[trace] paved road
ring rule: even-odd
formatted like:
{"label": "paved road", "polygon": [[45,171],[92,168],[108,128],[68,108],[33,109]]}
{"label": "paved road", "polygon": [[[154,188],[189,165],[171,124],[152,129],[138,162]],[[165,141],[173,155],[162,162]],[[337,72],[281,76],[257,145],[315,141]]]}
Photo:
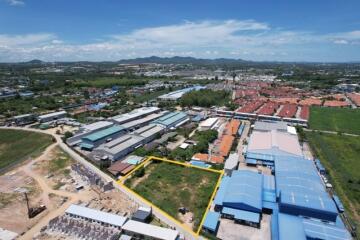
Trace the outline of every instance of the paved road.
{"label": "paved road", "polygon": [[[123,193],[127,195],[131,199],[140,205],[150,207],[144,202],[139,198],[130,192],[123,188],[118,184],[117,184],[115,180],[103,172],[81,156],[73,150],[63,142],[60,136],[50,132],[37,129],[30,128],[10,127],[0,127],[0,129],[10,129],[30,131],[44,133],[51,135],[55,138],[58,145],[64,151],[76,161],[80,163],[94,172],[104,179],[104,180],[113,182],[113,185]],[[184,236],[186,240],[191,239],[198,239],[188,232],[183,226],[172,221],[160,212],[153,208],[153,214],[159,219],[166,224],[175,228]]]}

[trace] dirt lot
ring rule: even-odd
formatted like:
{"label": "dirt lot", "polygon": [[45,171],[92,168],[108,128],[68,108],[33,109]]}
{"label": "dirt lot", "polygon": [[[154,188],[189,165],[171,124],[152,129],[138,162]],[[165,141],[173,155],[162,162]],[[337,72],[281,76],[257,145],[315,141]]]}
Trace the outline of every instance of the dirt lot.
{"label": "dirt lot", "polygon": [[23,192],[27,192],[30,200],[30,205],[34,206],[42,203],[41,190],[38,184],[34,180],[34,179],[28,176],[22,171],[11,171],[4,175],[0,176],[0,195],[1,193],[0,202],[0,227],[17,233],[20,233],[26,230],[34,224],[44,213],[31,220],[27,219],[27,209],[25,199]]}

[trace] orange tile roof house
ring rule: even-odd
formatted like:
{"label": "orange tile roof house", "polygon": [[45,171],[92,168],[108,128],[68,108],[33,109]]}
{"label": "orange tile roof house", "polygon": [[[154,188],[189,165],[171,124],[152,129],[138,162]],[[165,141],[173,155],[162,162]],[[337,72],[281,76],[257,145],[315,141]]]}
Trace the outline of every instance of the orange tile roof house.
{"label": "orange tile roof house", "polygon": [[213,163],[218,164],[224,163],[224,158],[221,156],[211,155],[211,159],[208,154],[198,153],[192,157],[192,160],[205,162],[209,162]]}

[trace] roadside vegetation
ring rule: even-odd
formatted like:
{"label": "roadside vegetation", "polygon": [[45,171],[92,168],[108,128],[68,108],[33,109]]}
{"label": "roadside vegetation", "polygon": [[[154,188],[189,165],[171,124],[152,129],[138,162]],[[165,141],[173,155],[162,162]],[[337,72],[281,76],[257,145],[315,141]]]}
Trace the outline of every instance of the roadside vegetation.
{"label": "roadside vegetation", "polygon": [[46,134],[39,133],[26,131],[5,129],[0,129],[0,171],[5,171],[6,168],[21,162],[31,157],[34,158],[40,154],[44,149],[52,143],[52,137]]}
{"label": "roadside vegetation", "polygon": [[360,163],[359,159],[360,153],[360,137],[340,135],[336,134],[327,134],[319,132],[306,132],[306,137],[316,156],[320,159],[327,171],[336,192],[341,199],[349,215],[358,226],[357,234],[360,234],[360,187]]}
{"label": "roadside vegetation", "polygon": [[334,131],[342,133],[360,134],[360,110],[356,109],[342,108],[335,108],[315,107],[311,107],[310,117],[309,121],[309,125],[311,129],[330,131]]}
{"label": "roadside vegetation", "polygon": [[[176,219],[182,221],[182,215],[179,211],[179,208],[186,208],[189,212],[193,214],[193,229],[196,230],[198,228],[218,179],[219,174],[194,168],[181,166],[164,162],[157,162],[155,161],[145,168],[145,172],[139,175],[135,174],[133,178],[126,181],[126,185],[145,198],[163,210]],[[140,178],[135,176],[141,176]]]}

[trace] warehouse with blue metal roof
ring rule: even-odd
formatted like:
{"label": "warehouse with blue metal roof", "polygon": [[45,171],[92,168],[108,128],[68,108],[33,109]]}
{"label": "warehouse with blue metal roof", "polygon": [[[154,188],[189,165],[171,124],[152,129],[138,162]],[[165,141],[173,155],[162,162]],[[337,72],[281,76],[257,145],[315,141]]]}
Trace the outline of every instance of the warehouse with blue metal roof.
{"label": "warehouse with blue metal roof", "polygon": [[250,225],[254,224],[259,225],[261,217],[262,205],[262,175],[248,170],[243,170],[239,171],[233,171],[231,177],[225,176],[222,181],[214,201],[215,205],[215,210],[220,211],[223,217],[229,218],[239,222],[244,222]]}

